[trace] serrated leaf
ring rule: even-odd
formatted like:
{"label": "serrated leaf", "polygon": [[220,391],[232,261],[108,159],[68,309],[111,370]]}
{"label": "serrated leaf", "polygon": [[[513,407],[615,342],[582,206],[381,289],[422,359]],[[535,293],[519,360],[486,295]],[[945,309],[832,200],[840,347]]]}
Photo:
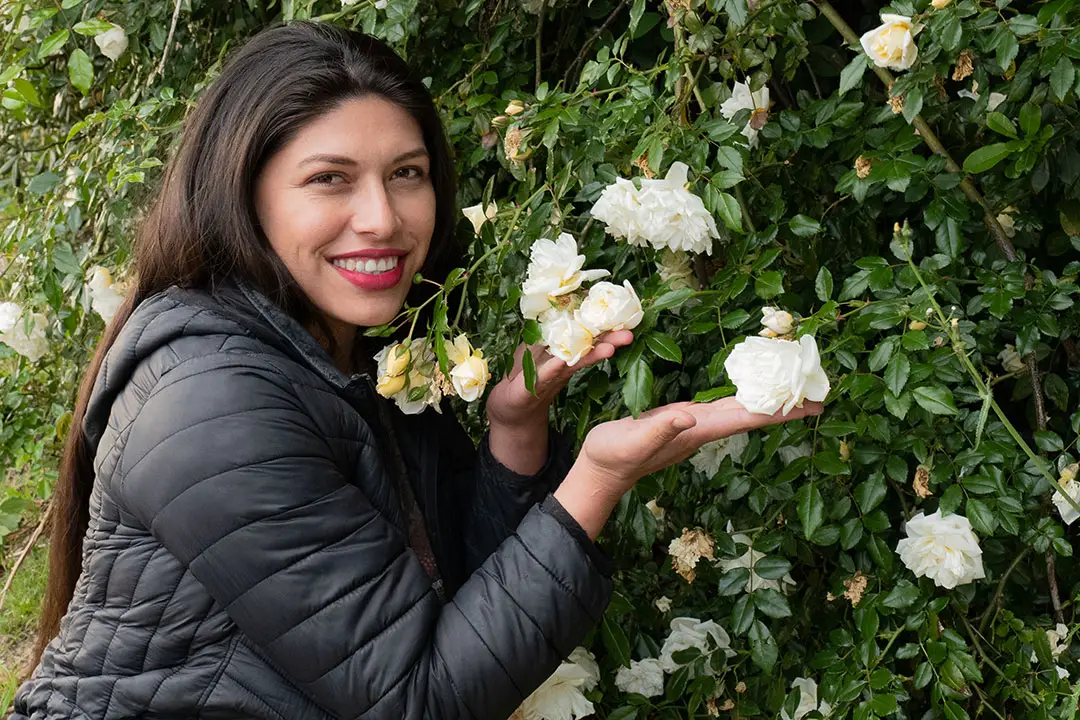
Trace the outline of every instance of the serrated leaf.
{"label": "serrated leaf", "polygon": [[831,271],[823,265],[820,269],[815,280],[815,292],[819,300],[826,302],[830,300],[834,289],[834,283]]}
{"label": "serrated leaf", "polygon": [[903,421],[910,410],[913,401],[911,391],[906,391],[898,397],[886,391],[884,395],[884,403],[889,413]]}
{"label": "serrated leaf", "polygon": [[885,367],[891,358],[899,341],[898,337],[890,337],[880,343],[872,350],[868,361],[871,372],[879,372]]}
{"label": "serrated leaf", "polygon": [[864,515],[868,514],[877,508],[885,498],[887,492],[887,488],[884,477],[880,472],[877,472],[866,480],[861,483],[855,490],[855,499],[861,511]]}
{"label": "serrated leaf", "polygon": [[920,596],[920,591],[918,587],[906,579],[901,579],[883,601],[884,605],[889,608],[900,609],[908,607],[914,603]]}
{"label": "serrated leaf", "polygon": [[1062,55],[1052,69],[1050,76],[1050,85],[1056,99],[1060,101],[1063,101],[1075,83],[1076,74],[1075,65],[1069,57]]}
{"label": "serrated leaf", "polygon": [[749,639],[751,651],[751,658],[754,664],[766,672],[770,672],[778,660],[778,648],[776,642],[767,626],[760,621],[755,621],[750,630]]}
{"label": "serrated leaf", "polygon": [[792,233],[800,237],[807,237],[815,235],[821,232],[822,228],[821,224],[817,220],[801,214],[797,214],[789,222],[789,226]]}
{"label": "serrated leaf", "polygon": [[822,523],[824,515],[824,503],[820,492],[814,483],[810,482],[803,485],[797,492],[796,499],[799,518],[803,528],[804,537],[809,539]]}
{"label": "serrated leaf", "polygon": [[728,193],[722,192],[718,192],[717,210],[722,220],[727,228],[735,232],[742,233],[743,229],[741,218],[741,209],[736,199]]}
{"label": "serrated leaf", "polygon": [[890,360],[885,370],[884,379],[889,390],[894,395],[899,396],[907,383],[910,373],[910,362],[905,354],[896,352]]}
{"label": "serrated leaf", "polygon": [[787,600],[779,591],[768,588],[754,590],[753,596],[754,605],[758,611],[771,618],[778,619],[791,616],[791,610]]}
{"label": "serrated leaf", "polygon": [[954,415],[959,412],[954,403],[952,392],[946,388],[938,386],[914,388],[912,395],[915,401],[924,409],[933,414],[940,415]]}
{"label": "serrated leaf", "polygon": [[784,292],[783,283],[783,275],[778,271],[767,271],[760,274],[755,280],[754,289],[757,296],[763,299],[767,299],[778,296]]}
{"label": "serrated leaf", "polygon": [[792,566],[790,562],[784,558],[772,555],[759,558],[754,564],[754,572],[760,577],[764,579],[780,579],[790,572]]}
{"label": "serrated leaf", "polygon": [[868,58],[865,54],[860,53],[842,70],[841,75],[839,93],[842,96],[850,90],[861,84],[863,76],[867,67]]}
{"label": "serrated leaf", "polygon": [[718,594],[721,596],[727,596],[736,595],[744,592],[745,588],[750,576],[750,571],[746,568],[735,568],[721,576],[718,586]]}
{"label": "serrated leaf", "polygon": [[626,378],[623,388],[623,396],[624,402],[633,415],[637,416],[648,407],[651,401],[653,382],[653,374],[651,368],[644,359],[639,357],[628,369]]}
{"label": "serrated leaf", "polygon": [[1013,139],[1018,137],[1015,126],[1011,119],[999,112],[989,112],[986,119],[987,127],[997,133]]}
{"label": "serrated leaf", "polygon": [[1013,152],[1007,143],[995,143],[980,148],[972,152],[965,160],[963,166],[965,172],[975,174],[983,172],[992,168],[1005,159]]}
{"label": "serrated leaf", "polygon": [[1041,124],[1041,108],[1033,103],[1028,102],[1022,106],[1019,114],[1020,126],[1025,135],[1032,136],[1038,132]]}
{"label": "serrated leaf", "polygon": [[668,335],[660,332],[649,332],[645,338],[646,344],[652,352],[662,359],[677,363],[681,363],[683,357],[682,352],[675,340]]}

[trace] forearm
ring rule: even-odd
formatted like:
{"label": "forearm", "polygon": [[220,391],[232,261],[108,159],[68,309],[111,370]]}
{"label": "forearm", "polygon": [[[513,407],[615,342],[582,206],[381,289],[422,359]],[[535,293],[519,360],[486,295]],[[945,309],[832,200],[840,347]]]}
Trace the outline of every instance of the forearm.
{"label": "forearm", "polygon": [[549,445],[549,429],[546,418],[527,426],[509,427],[493,422],[489,428],[488,440],[492,456],[502,465],[520,475],[533,475],[540,471],[547,462]]}
{"label": "forearm", "polygon": [[588,463],[579,458],[557,490],[553,493],[554,497],[578,523],[585,531],[591,540],[596,540],[621,497],[617,490],[613,489],[611,484],[598,479]]}

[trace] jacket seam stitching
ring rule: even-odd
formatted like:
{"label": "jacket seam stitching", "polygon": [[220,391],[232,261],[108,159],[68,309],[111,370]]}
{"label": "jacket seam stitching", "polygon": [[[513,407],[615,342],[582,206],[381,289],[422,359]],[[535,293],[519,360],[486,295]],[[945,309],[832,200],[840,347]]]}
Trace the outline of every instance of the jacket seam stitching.
{"label": "jacket seam stitching", "polygon": [[478,639],[492,657],[509,680],[516,693],[520,695],[524,694],[515,681],[513,677],[501,660],[491,648],[486,641],[481,633],[462,610],[455,605],[454,607],[469,627],[475,634]]}
{"label": "jacket seam stitching", "polygon": [[481,566],[477,571],[492,578],[496,584],[510,600],[532,623],[540,633],[549,649],[551,650],[553,655],[559,656],[560,654],[554,644],[534,617],[521,605],[510,591],[502,582],[498,577],[485,567]]}
{"label": "jacket seam stitching", "polygon": [[568,583],[558,576],[533,553],[517,532],[513,535],[517,540],[525,551],[555,582],[563,590],[578,603],[590,618],[597,620],[584,601],[573,590]]}

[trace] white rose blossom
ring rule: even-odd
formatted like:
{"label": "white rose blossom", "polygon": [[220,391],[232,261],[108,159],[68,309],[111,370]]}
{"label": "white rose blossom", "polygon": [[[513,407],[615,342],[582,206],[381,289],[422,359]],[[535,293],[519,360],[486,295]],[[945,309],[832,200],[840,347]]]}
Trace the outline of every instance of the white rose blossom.
{"label": "white rose blossom", "polygon": [[1080,513],[1066,497],[1070,498],[1075,502],[1080,503],[1080,484],[1077,480],[1077,472],[1080,465],[1074,464],[1063,469],[1058,480],[1058,485],[1053,494],[1052,501],[1065,525],[1070,525],[1080,517]]}
{"label": "white rose blossom", "polygon": [[906,523],[906,537],[898,542],[896,550],[906,567],[918,577],[929,577],[939,587],[951,589],[984,577],[981,547],[967,517],[955,514],[943,518],[939,510],[929,516],[921,512]]}
{"label": "white rose blossom", "polygon": [[640,191],[629,180],[619,179],[605,189],[591,211],[593,216],[605,223],[608,233],[618,238],[625,238],[630,245],[711,254],[713,241],[719,237],[715,221],[706,209],[700,197],[686,189],[688,165],[676,161],[663,179],[642,179]]}
{"label": "white rose blossom", "polygon": [[23,308],[15,302],[1,302],[0,307],[0,343],[6,344],[13,350],[35,363],[49,351],[48,341],[45,333],[47,320],[43,314],[35,313],[30,316],[30,330],[26,328],[27,323]]}
{"label": "white rose blossom", "polygon": [[497,204],[491,203],[484,208],[481,203],[479,204],[462,209],[462,214],[469,220],[473,227],[476,234],[479,234],[484,223],[494,219],[497,213]]}
{"label": "white rose blossom", "polygon": [[[670,624],[671,631],[661,649],[660,664],[665,673],[673,673],[683,666],[672,657],[675,653],[692,648],[697,648],[703,655],[710,656],[715,652],[721,651],[728,657],[732,657],[736,654],[731,648],[730,636],[721,626],[712,620],[703,621],[690,617],[679,617],[673,619]],[[706,663],[707,673],[712,674],[711,663]]]}
{"label": "white rose blossom", "polygon": [[578,290],[583,283],[606,277],[609,273],[605,270],[582,270],[586,257],[578,253],[576,241],[567,233],[561,233],[556,240],[540,239],[534,242],[530,251],[530,262],[522,289],[520,305],[523,316],[527,319],[536,319],[551,310],[556,299]]}
{"label": "white rose blossom", "polygon": [[[1058,623],[1053,629],[1047,629],[1045,632],[1051,652],[1051,656],[1055,660],[1059,659],[1060,657],[1068,647],[1067,639],[1069,635],[1069,627],[1062,623]],[[1030,656],[1031,663],[1037,662],[1037,655],[1033,650]]]}
{"label": "white rose blossom", "polygon": [[105,267],[95,266],[91,271],[89,279],[86,284],[87,291],[90,297],[92,309],[99,315],[106,324],[112,321],[124,300],[124,296],[117,292],[114,288],[114,283],[110,272]]}
{"label": "white rose blossom", "polygon": [[122,27],[116,26],[94,37],[95,42],[103,54],[111,60],[116,61],[126,50],[128,46],[128,39],[126,33]]}
{"label": "white rose blossom", "polygon": [[659,659],[650,658],[639,661],[631,661],[630,667],[623,667],[618,670],[615,680],[616,688],[625,693],[636,693],[648,697],[655,697],[663,694],[664,688],[664,672]]}
{"label": "white rose blossom", "polygon": [[473,348],[465,335],[461,334],[450,344],[445,345],[448,360],[453,366],[450,371],[450,381],[457,395],[467,402],[473,402],[481,396],[490,379],[490,375],[487,359],[483,357],[482,351]]}
{"label": "white rose blossom", "polygon": [[787,335],[793,332],[795,328],[795,322],[794,318],[790,313],[771,306],[762,307],[762,316],[761,323],[763,327],[759,333],[762,337],[773,338],[780,336]]}
{"label": "white rose blossom", "polygon": [[792,681],[792,689],[800,690],[800,699],[794,715],[790,717],[786,710],[781,709],[781,717],[785,720],[800,720],[810,713],[816,711],[827,717],[831,712],[831,706],[823,700],[819,702],[818,697],[818,683],[811,678],[800,677]]}
{"label": "white rose blossom", "polygon": [[621,287],[610,282],[602,281],[593,285],[579,308],[580,320],[594,336],[610,331],[631,330],[638,326],[643,318],[643,311],[639,298],[629,281],[624,281]]}
{"label": "white rose blossom", "polygon": [[669,249],[664,249],[659,252],[656,264],[657,270],[661,280],[669,284],[673,290],[682,289],[696,290],[699,286],[690,262],[690,258],[687,253],[680,251],[673,251]]}
{"label": "white rose blossom", "polygon": [[577,648],[556,670],[543,684],[526,699],[521,709],[525,720],[578,720],[594,713],[594,705],[585,697],[584,692],[595,687],[599,679],[598,668],[590,653],[582,648]]}
{"label": "white rose blossom", "polygon": [[749,337],[734,348],[724,365],[729,378],[737,388],[736,399],[748,412],[772,415],[781,409],[785,416],[795,407],[801,407],[805,400],[819,402],[824,400],[830,389],[829,380],[821,366],[816,342],[812,336],[804,335],[797,341],[758,337]]}
{"label": "white rose blossom", "polygon": [[595,337],[586,325],[582,323],[578,312],[565,311],[546,315],[541,325],[542,341],[552,355],[564,361],[569,367],[575,365],[592,350]]}
{"label": "white rose blossom", "polygon": [[[783,592],[785,586],[794,586],[795,582],[789,574],[785,574],[780,580],[763,578],[755,572],[755,565],[766,555],[752,548],[753,541],[748,535],[741,533],[732,534],[732,540],[738,545],[746,545],[748,549],[746,553],[738,557],[721,560],[718,565],[726,572],[739,568],[745,568],[749,570],[749,575],[744,590],[749,593],[761,589],[769,589]],[[729,527],[728,532],[732,532]]]}
{"label": "white rose blossom", "polygon": [[876,66],[889,68],[895,70],[907,70],[917,61],[918,49],[913,38],[921,29],[913,25],[910,17],[892,14],[882,14],[880,26],[862,35],[861,40],[862,48]]}
{"label": "white rose blossom", "polygon": [[750,147],[756,147],[758,143],[758,132],[767,119],[770,102],[770,92],[767,84],[759,90],[753,93],[746,83],[736,82],[733,86],[730,97],[721,104],[720,113],[724,118],[729,120],[742,110],[751,110],[751,116],[741,132],[747,139]]}
{"label": "white rose blossom", "polygon": [[718,472],[724,458],[730,456],[734,462],[741,463],[742,455],[749,442],[749,433],[738,433],[738,434],[706,443],[689,459],[693,468],[711,479]]}

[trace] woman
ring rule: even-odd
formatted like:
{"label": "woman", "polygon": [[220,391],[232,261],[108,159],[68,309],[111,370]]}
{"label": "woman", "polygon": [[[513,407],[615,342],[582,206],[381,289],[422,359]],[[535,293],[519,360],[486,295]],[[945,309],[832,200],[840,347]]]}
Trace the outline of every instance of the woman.
{"label": "woman", "polygon": [[[541,355],[537,398],[526,392],[519,368],[492,390],[487,406],[490,430],[478,451],[448,413],[403,416],[374,392],[361,328],[386,323],[400,312],[415,272],[437,277],[446,261],[455,217],[453,169],[430,96],[391,50],[369,37],[328,26],[300,24],[263,32],[241,50],[199,102],[136,246],[138,286],[108,330],[84,382],[59,481],[40,663],[16,698],[16,718],[226,717],[281,718],[506,718],[582,639],[600,617],[611,593],[604,560],[592,543],[621,495],[641,476],[683,459],[706,441],[779,420],[748,415],[732,403],[669,406],[646,417],[601,424],[590,433],[576,463],[547,427],[548,404],[574,371]],[[610,335],[586,360],[595,363],[633,339],[627,331]],[[375,273],[348,269],[356,258],[379,259]]]}

